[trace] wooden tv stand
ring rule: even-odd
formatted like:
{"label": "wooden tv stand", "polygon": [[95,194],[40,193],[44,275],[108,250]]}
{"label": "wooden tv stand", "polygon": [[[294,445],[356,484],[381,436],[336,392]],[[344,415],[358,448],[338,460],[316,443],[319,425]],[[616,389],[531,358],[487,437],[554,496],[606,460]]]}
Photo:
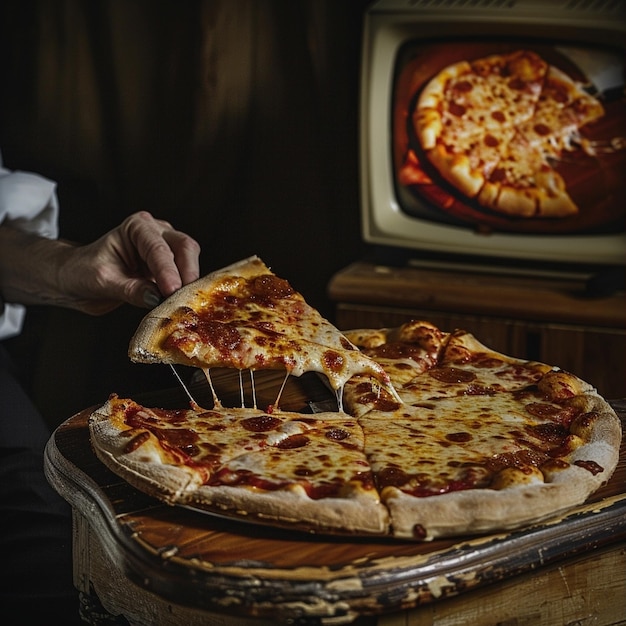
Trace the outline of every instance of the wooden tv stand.
{"label": "wooden tv stand", "polygon": [[334,274],[328,286],[329,296],[336,305],[335,323],[340,329],[395,326],[410,319],[424,319],[449,332],[460,327],[471,332],[487,346],[510,355],[542,361],[568,370],[594,385],[607,398],[626,397],[626,295],[622,292],[609,296],[592,298],[585,295],[585,283],[575,278],[516,275],[457,270],[410,267],[396,267],[366,262],[357,262]]}

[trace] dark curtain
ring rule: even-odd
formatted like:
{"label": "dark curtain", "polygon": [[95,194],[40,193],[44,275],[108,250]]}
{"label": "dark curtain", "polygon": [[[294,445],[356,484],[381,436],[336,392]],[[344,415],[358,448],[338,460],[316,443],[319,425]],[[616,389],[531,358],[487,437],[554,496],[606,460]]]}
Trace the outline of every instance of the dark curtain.
{"label": "dark curtain", "polygon": [[[358,89],[361,25],[365,0],[38,0],[6,0],[0,6],[0,147],[7,168],[37,171],[58,181],[62,213],[61,236],[82,242],[93,239],[137,209],[147,209],[193,235],[201,242],[203,272],[256,253],[332,320],[332,307],[326,296],[326,285],[333,273],[362,254],[358,201]],[[143,312],[125,307],[104,318],[88,318],[70,311],[32,310],[23,336],[9,343],[21,360],[26,381],[42,411],[54,423],[116,391],[123,394],[175,383],[170,373],[156,366],[134,366],[126,359],[126,345]]]}

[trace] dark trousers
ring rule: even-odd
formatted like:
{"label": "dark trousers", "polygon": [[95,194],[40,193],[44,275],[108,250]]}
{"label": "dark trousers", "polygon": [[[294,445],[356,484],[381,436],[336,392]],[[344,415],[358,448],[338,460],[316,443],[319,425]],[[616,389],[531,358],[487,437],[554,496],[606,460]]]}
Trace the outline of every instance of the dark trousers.
{"label": "dark trousers", "polygon": [[10,624],[77,624],[79,608],[78,594],[72,584],[71,517],[69,506],[47,482],[43,469],[43,451],[50,434],[43,419],[12,374],[11,363],[6,351],[0,346],[0,609]]}

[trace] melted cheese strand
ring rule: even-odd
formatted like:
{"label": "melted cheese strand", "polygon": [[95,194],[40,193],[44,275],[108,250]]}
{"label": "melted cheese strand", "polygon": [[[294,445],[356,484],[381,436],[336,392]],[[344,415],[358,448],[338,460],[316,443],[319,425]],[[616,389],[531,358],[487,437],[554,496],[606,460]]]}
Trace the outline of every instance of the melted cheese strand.
{"label": "melted cheese strand", "polygon": [[251,387],[253,406],[256,410],[257,407],[257,403],[256,392],[254,376],[254,370],[249,370],[250,375]]}
{"label": "melted cheese strand", "polygon": [[613,154],[626,148],[626,137],[618,137],[603,141],[597,140],[580,139],[579,144],[586,154],[590,156],[596,156],[602,154]]}
{"label": "melted cheese strand", "polygon": [[287,373],[282,383],[275,401],[275,408],[277,409],[279,408],[279,404],[282,393],[287,381],[288,377],[289,377],[289,373]]}
{"label": "melted cheese strand", "polygon": [[[389,382],[388,385],[384,386],[385,389],[390,393],[394,400],[401,403],[403,402],[396,389],[393,383]],[[383,388],[383,386],[380,387]]]}
{"label": "melted cheese strand", "polygon": [[170,364],[170,367],[175,376],[185,392],[189,399],[192,405],[197,407],[199,406],[191,394],[189,390],[176,370],[173,364]]}
{"label": "melted cheese strand", "polygon": [[[248,371],[250,376],[251,394],[253,408],[257,409],[257,404],[256,391],[254,377],[254,371],[250,369],[246,371]],[[243,377],[243,370],[239,370],[239,376],[240,396],[241,408],[245,408],[245,391]]]}
{"label": "melted cheese strand", "polygon": [[210,368],[203,368],[202,370],[204,373],[208,383],[211,391],[214,404],[217,407],[221,407],[222,405],[215,391],[210,374]]}
{"label": "melted cheese strand", "polygon": [[343,412],[343,395],[344,385],[341,386],[341,387],[336,390],[335,391],[336,398],[338,409],[339,412]]}
{"label": "melted cheese strand", "polygon": [[242,375],[243,370],[239,369],[241,370],[238,370],[239,378],[240,396],[240,400],[241,408],[245,408],[245,398],[244,394],[243,377],[243,373]]}

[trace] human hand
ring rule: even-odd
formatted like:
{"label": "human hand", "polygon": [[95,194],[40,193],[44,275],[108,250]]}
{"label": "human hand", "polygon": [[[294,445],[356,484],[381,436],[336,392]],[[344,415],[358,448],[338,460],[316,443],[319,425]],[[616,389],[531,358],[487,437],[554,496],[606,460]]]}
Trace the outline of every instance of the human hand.
{"label": "human hand", "polygon": [[182,286],[198,278],[200,246],[193,238],[173,228],[169,223],[154,218],[150,213],[142,211],[131,215],[118,226],[90,244],[78,245],[43,238],[0,226],[0,292],[5,301],[24,304],[45,304],[68,307],[95,315],[107,313],[125,302],[136,306],[150,308]]}
{"label": "human hand", "polygon": [[69,259],[63,266],[62,281],[69,295],[74,295],[81,303],[75,307],[92,314],[104,313],[125,302],[141,307],[152,308],[163,298],[168,296],[182,286],[198,278],[200,246],[192,237],[175,229],[168,222],[154,218],[149,212],[141,211],[128,217],[118,226],[90,244],[73,248]]}

